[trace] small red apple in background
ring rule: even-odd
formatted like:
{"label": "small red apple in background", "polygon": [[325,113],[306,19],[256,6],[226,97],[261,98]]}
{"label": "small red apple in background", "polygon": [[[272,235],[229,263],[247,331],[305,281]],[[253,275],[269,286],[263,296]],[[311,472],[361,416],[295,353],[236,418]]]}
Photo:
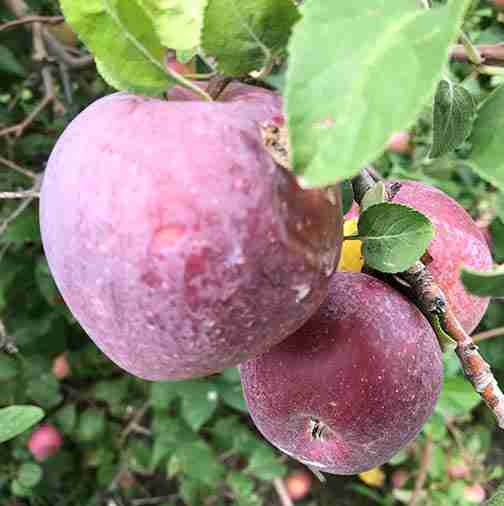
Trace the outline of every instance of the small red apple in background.
{"label": "small red apple in background", "polygon": [[504,9],[504,0],[492,0],[494,5],[498,8],[500,9]]}
{"label": "small red apple in background", "polygon": [[337,272],[331,277],[326,301],[306,324],[288,338],[265,353],[240,365],[240,371],[244,394],[252,419],[265,438],[282,451],[305,464],[325,472],[337,474],[357,474],[381,465],[412,441],[434,409],[442,385],[442,362],[440,348],[431,325],[417,307],[391,286],[366,274],[350,272]]}
{"label": "small red apple in background", "polygon": [[310,492],[312,485],[312,475],[307,471],[303,470],[299,470],[291,473],[285,479],[285,485],[290,498],[295,501],[300,500],[306,497]]}
{"label": "small red apple in background", "polygon": [[30,435],[27,446],[37,461],[43,461],[57,453],[63,444],[63,439],[59,431],[52,425],[47,424],[39,427]]}
{"label": "small red apple in background", "polygon": [[395,471],[394,471],[391,476],[391,481],[393,488],[395,488],[400,489],[401,488],[407,483],[411,476],[409,472],[405,469],[399,469]]}
{"label": "small red apple in background", "polygon": [[451,478],[456,479],[467,479],[470,475],[471,471],[465,462],[461,461],[456,461],[451,463],[448,469],[448,473]]}
{"label": "small red apple in background", "polygon": [[405,132],[398,132],[392,135],[387,144],[386,149],[391,152],[399,154],[409,154],[413,151],[413,146],[411,143],[411,136],[409,132],[403,131]]}
{"label": "small red apple in background", "polygon": [[471,485],[466,485],[464,488],[464,498],[468,501],[474,503],[481,503],[485,501],[486,497],[486,492],[484,488],[479,484],[476,483]]}
{"label": "small red apple in background", "polygon": [[71,372],[71,369],[66,355],[65,353],[56,357],[53,362],[52,371],[54,376],[58,379],[62,380],[69,376]]}

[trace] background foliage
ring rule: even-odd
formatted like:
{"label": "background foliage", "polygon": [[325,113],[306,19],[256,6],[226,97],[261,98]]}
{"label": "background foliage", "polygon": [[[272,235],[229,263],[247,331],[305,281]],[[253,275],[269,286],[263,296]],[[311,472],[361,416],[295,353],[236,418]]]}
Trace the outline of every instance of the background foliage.
{"label": "background foliage", "polygon": [[[89,340],[67,310],[49,274],[39,237],[36,199],[0,200],[0,335],[16,345],[17,353],[0,353],[0,409],[14,404],[39,405],[46,413],[45,420],[58,427],[64,436],[63,450],[43,464],[35,461],[26,446],[30,431],[0,446],[0,505],[95,505],[140,506],[144,504],[206,506],[230,505],[252,506],[280,504],[277,481],[299,466],[276,451],[260,438],[247,417],[236,369],[206,379],[173,383],[150,383],[130,377],[112,365]],[[445,385],[437,410],[415,443],[384,468],[357,478],[328,477],[327,485],[314,484],[311,493],[301,504],[307,505],[409,504],[422,472],[427,473],[418,496],[419,503],[441,506],[471,504],[470,489],[479,484],[489,493],[503,475],[504,437],[461,374],[456,358],[447,356]],[[432,111],[427,107],[413,129],[414,149],[410,155],[386,154],[377,159],[376,168],[387,177],[419,179],[437,186],[462,203],[489,234],[496,262],[504,263],[504,201],[467,160],[469,143],[435,160],[426,160],[432,143]],[[57,137],[76,114],[95,99],[112,91],[91,65],[73,70],[56,60],[50,64],[56,79],[56,100],[41,112],[20,137],[9,134],[0,136],[0,191],[13,191],[31,188],[37,181]],[[42,63],[33,60],[32,35],[21,26],[0,33],[0,130],[24,120],[43,98]],[[504,26],[488,3],[475,1],[466,27],[476,43],[504,42]],[[452,77],[481,99],[487,96],[504,79],[486,76],[474,80],[465,64],[451,65]],[[481,342],[483,351],[500,378],[504,382],[504,335]],[[478,332],[504,327],[503,300],[493,302]],[[60,381],[53,373],[53,360],[62,354],[68,358],[72,374]],[[59,15],[56,1],[30,0],[34,14]],[[69,29],[53,27],[60,41],[77,49],[81,47]],[[0,21],[13,19],[12,14],[0,3]],[[389,83],[391,88],[402,86],[399,75]],[[455,477],[455,467],[464,467],[463,476]],[[164,86],[165,75],[156,86]],[[218,52],[227,49],[217,44]],[[191,40],[184,41],[190,50]]]}

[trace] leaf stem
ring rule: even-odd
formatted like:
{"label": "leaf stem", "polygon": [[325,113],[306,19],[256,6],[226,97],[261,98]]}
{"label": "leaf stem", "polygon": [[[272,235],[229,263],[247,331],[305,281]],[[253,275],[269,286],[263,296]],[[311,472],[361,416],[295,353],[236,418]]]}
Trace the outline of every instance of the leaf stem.
{"label": "leaf stem", "polygon": [[467,56],[470,62],[479,67],[483,64],[484,60],[480,54],[477,48],[472,43],[467,35],[464,32],[460,32],[460,40],[462,44],[465,49]]}

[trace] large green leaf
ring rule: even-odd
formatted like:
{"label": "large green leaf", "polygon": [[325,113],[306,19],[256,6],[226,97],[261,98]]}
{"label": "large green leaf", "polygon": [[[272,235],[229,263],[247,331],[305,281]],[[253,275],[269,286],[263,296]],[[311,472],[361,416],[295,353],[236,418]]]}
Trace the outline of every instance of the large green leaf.
{"label": "large green leaf", "polygon": [[429,156],[433,158],[442,156],[455,149],[461,145],[467,138],[470,134],[476,113],[476,103],[473,97],[464,87],[452,82],[448,80],[442,80],[439,84],[434,100],[433,123],[433,144]]}
{"label": "large green leaf", "polygon": [[6,408],[0,409],[0,444],[19,435],[40,421],[44,416],[43,410],[34,406],[11,406]]}
{"label": "large green leaf", "polygon": [[159,95],[167,89],[171,81],[164,69],[164,59],[165,50],[158,37],[151,20],[135,0],[89,0],[83,2],[79,0],[61,0],[61,6],[67,20],[77,32],[89,49],[95,56],[98,70],[109,84],[117,89],[150,95]]}
{"label": "large green leaf", "polygon": [[478,116],[474,124],[471,140],[473,145],[473,150],[471,154],[470,161],[474,169],[482,178],[504,191],[504,144],[502,140],[502,133],[504,129],[504,85],[500,85],[483,104],[479,111]]}
{"label": "large green leaf", "polygon": [[391,133],[408,128],[415,120],[428,99],[432,97],[448,57],[448,51],[459,30],[469,0],[452,0],[448,5],[428,11],[419,9],[416,2],[409,0],[359,0],[358,2],[322,1],[307,2],[302,8],[303,18],[294,28],[289,48],[290,57],[286,90],[288,122],[295,171],[304,176],[305,185],[322,186],[354,175],[366,164],[381,154]]}
{"label": "large green leaf", "polygon": [[202,38],[202,46],[207,54],[216,58],[220,70],[229,75],[236,76],[243,75],[255,70],[259,70],[274,58],[283,53],[287,44],[292,25],[299,19],[299,14],[292,0],[209,0],[205,14]]}
{"label": "large green leaf", "polygon": [[360,216],[358,224],[358,239],[362,241],[362,250],[366,265],[381,272],[396,273],[407,269],[422,257],[434,236],[434,227],[428,218],[414,209],[400,204],[380,203],[367,208]]}
{"label": "large green leaf", "polygon": [[162,43],[168,48],[179,50],[189,50],[199,45],[203,19],[203,13],[208,0],[138,0],[140,4],[151,19]]}

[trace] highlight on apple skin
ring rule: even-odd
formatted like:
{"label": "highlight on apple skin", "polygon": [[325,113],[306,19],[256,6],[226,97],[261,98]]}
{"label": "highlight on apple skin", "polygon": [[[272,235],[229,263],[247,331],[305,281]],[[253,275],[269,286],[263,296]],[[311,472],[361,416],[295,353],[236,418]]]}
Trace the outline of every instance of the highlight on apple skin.
{"label": "highlight on apple skin", "polygon": [[241,365],[240,370],[245,399],[252,418],[262,435],[280,450],[307,465],[328,473],[341,474],[357,474],[383,464],[414,439],[434,409],[442,384],[442,363],[440,347],[430,324],[414,304],[387,284],[364,273],[338,272],[331,279],[328,298],[314,316],[293,335],[267,352]]}
{"label": "highlight on apple skin", "polygon": [[70,310],[102,351],[122,368],[140,377],[153,380],[190,378],[210,374],[259,354],[291,334],[315,312],[326,296],[328,280],[338,260],[342,236],[339,191],[328,196],[327,190],[302,190],[290,173],[278,166],[264,148],[260,128],[261,124],[281,115],[281,98],[270,91],[238,83],[230,85],[218,101],[208,103],[189,93],[173,90],[169,101],[118,93],[96,101],[72,121],[58,141],[50,157],[42,186],[40,216],[43,243],[51,272]]}

